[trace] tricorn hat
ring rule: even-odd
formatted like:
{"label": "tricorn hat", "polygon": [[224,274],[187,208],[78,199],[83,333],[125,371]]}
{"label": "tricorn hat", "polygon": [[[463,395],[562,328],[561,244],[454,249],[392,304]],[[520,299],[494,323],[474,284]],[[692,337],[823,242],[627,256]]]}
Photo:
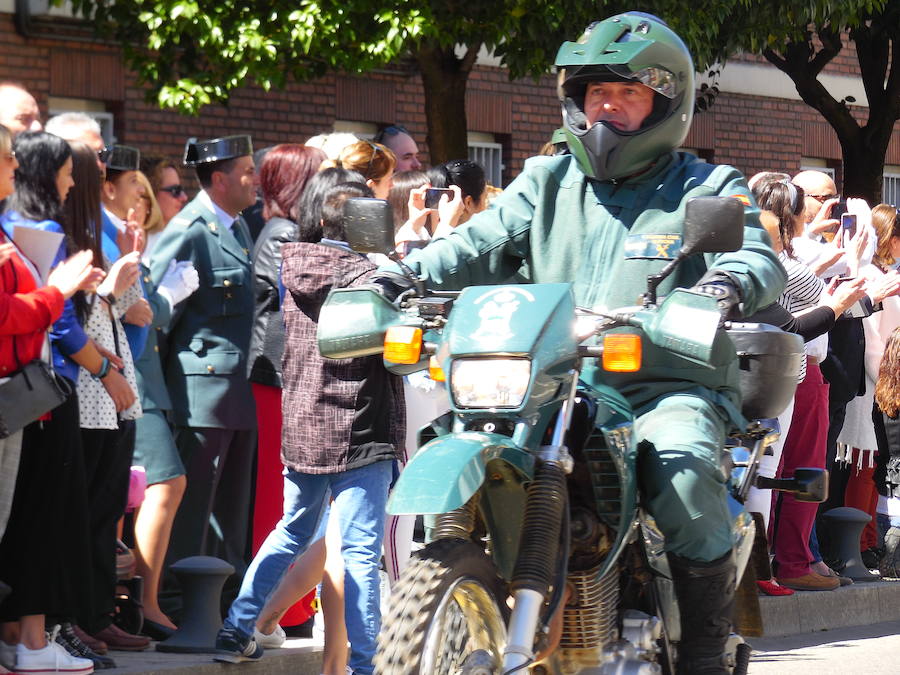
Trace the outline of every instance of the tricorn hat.
{"label": "tricorn hat", "polygon": [[196,166],[200,164],[222,161],[253,154],[251,139],[249,135],[236,135],[221,138],[199,141],[195,138],[191,138],[186,141],[183,162],[185,166]]}
{"label": "tricorn hat", "polygon": [[139,170],[140,160],[140,153],[139,149],[129,146],[114,144],[104,148],[98,155],[101,162],[107,166],[105,168],[120,171],[135,171]]}

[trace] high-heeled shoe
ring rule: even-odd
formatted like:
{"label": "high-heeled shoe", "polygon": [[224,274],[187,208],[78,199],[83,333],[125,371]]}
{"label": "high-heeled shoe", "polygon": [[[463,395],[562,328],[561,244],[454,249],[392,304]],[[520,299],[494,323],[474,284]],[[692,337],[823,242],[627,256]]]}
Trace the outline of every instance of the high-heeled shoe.
{"label": "high-heeled shoe", "polygon": [[175,633],[175,629],[169,627],[146,618],[144,618],[141,633],[157,641],[163,641],[169,638]]}

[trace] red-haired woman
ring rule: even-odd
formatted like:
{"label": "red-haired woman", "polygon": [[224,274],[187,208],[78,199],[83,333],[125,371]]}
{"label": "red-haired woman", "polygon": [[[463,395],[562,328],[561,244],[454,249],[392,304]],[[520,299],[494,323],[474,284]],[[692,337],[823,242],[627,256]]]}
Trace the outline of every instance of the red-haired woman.
{"label": "red-haired woman", "polygon": [[[282,385],[281,364],[284,345],[284,331],[280,297],[281,244],[298,240],[299,201],[309,179],[315,174],[326,157],[321,150],[297,144],[282,144],[274,147],[266,154],[259,171],[260,186],[264,204],[263,214],[266,224],[256,241],[253,252],[256,301],[249,359],[249,375],[256,404],[258,427],[258,450],[256,487],[252,533],[254,554],[282,515],[281,410],[281,393]],[[289,626],[304,622],[311,615],[300,602],[286,614],[281,623]]]}

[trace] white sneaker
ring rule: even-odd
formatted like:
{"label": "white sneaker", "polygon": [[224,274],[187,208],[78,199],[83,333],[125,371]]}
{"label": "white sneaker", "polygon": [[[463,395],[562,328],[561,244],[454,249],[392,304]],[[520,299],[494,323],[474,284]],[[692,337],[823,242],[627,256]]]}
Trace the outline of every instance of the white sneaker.
{"label": "white sneaker", "polygon": [[276,625],[275,630],[270,634],[265,634],[254,627],[254,638],[258,644],[265,649],[276,649],[282,647],[286,639],[286,635],[284,630],[280,625]]}
{"label": "white sneaker", "polygon": [[72,656],[66,651],[64,647],[55,641],[59,629],[58,625],[48,639],[48,645],[41,649],[32,650],[19,643],[16,648],[16,666],[13,672],[25,675],[54,675],[58,673],[64,673],[68,675],[88,675],[94,672],[94,663],[90,660]]}
{"label": "white sneaker", "polygon": [[318,643],[324,644],[325,629],[324,628],[324,617],[321,610],[314,615],[314,623],[312,633],[312,639]]}

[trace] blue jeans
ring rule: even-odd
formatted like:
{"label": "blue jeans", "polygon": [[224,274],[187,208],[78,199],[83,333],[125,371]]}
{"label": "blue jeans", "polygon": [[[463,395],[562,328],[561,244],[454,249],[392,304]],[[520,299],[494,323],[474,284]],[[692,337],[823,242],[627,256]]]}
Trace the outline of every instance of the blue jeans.
{"label": "blue jeans", "polygon": [[255,623],[264,605],[291,564],[313,541],[330,493],[335,503],[331,513],[339,519],[345,568],[345,620],[351,648],[350,665],[357,675],[372,675],[372,665],[380,623],[379,564],[384,528],[386,503],[392,475],[392,461],[382,461],[340,473],[315,475],[284,470],[284,515],[263,543],[247,571],[238,596],[231,606],[224,626],[236,629],[246,637],[253,634]]}

